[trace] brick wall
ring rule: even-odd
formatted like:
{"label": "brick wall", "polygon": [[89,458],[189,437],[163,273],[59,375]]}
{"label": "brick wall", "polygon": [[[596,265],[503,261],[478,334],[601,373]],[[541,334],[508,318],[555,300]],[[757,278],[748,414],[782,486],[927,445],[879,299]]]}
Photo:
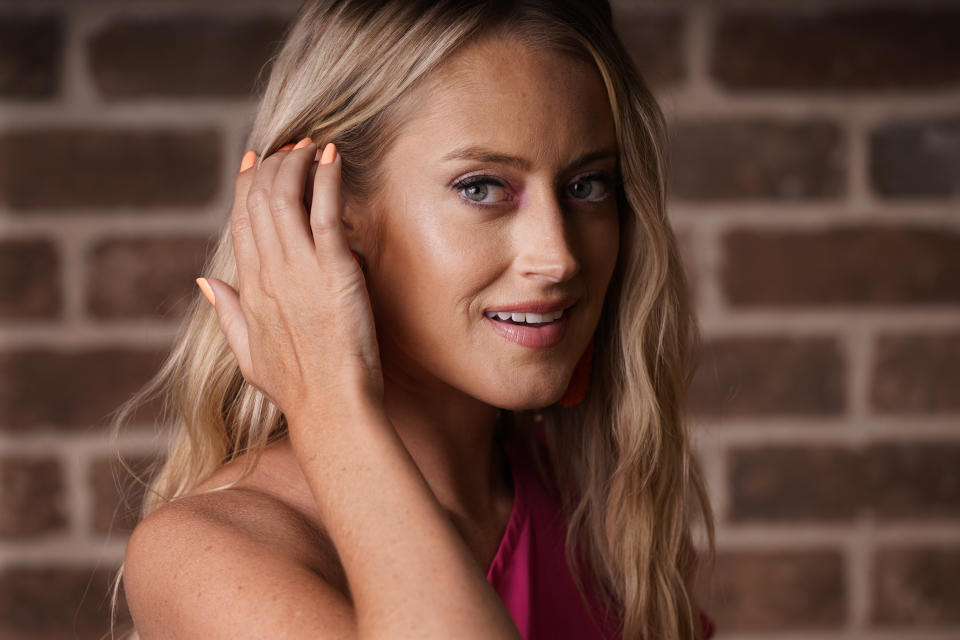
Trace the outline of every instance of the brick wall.
{"label": "brick wall", "polygon": [[[620,31],[660,97],[671,124],[671,214],[695,288],[706,345],[692,398],[697,444],[718,514],[718,555],[713,582],[701,586],[722,638],[943,638],[960,636],[960,37],[960,6],[955,2],[807,2],[802,10],[787,2],[623,2],[616,7]],[[130,507],[119,502],[105,417],[156,370],[195,285],[203,255],[230,210],[232,182],[255,105],[249,90],[298,3],[286,0],[86,2],[0,0],[0,638],[95,638],[106,629],[104,595],[131,526]],[[126,457],[145,461],[160,445],[147,416],[118,443]]]}

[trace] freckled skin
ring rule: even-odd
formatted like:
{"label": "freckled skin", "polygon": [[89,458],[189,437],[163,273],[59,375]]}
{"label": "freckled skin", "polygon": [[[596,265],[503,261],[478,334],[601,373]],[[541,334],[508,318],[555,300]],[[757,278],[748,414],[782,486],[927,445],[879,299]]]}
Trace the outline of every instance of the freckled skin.
{"label": "freckled skin", "polygon": [[[376,430],[390,425],[482,572],[492,563],[515,504],[509,466],[493,439],[498,407],[524,410],[557,402],[595,329],[616,262],[620,236],[614,186],[585,177],[617,170],[615,129],[602,79],[592,67],[566,56],[500,40],[475,44],[455,55],[414,97],[383,163],[384,184],[362,208],[346,200],[349,245],[365,257],[365,277],[373,308],[383,371],[383,420],[361,426],[371,413],[361,411],[326,432],[338,457],[357,456],[343,468],[377,470],[348,478],[331,471],[332,482],[349,498],[336,508],[349,525],[359,528],[348,516],[363,513],[365,544],[346,548],[349,556],[400,546],[441,551],[452,542],[429,509],[414,509],[420,516],[378,518],[363,509],[364,500],[413,505],[424,503],[394,455]],[[445,572],[416,558],[392,557],[389,575],[361,571],[363,562],[354,563],[356,581],[350,584],[310,484],[325,485],[316,467],[303,468],[287,437],[268,445],[249,476],[241,476],[246,453],[216,471],[189,494],[157,510],[135,530],[128,547],[125,583],[134,618],[146,637],[197,637],[197,629],[218,629],[201,636],[314,637],[356,637],[359,619],[351,588],[374,580],[385,593],[398,584],[407,587],[386,596],[392,606],[374,606],[362,614],[370,628],[383,628],[384,620],[402,620],[402,607],[426,611],[413,585],[454,585],[468,575],[462,563]],[[536,350],[506,340],[493,331],[483,311],[490,307],[570,295],[578,298],[561,343]],[[443,157],[468,145],[523,159],[529,167]],[[480,173],[502,185],[486,184],[477,205],[456,183]],[[461,623],[454,606],[429,618],[433,624]],[[589,186],[603,196],[588,202],[574,197],[571,186]],[[614,153],[571,168],[569,164],[584,154],[606,149]],[[467,597],[453,588],[470,611],[481,602],[481,589]],[[504,632],[507,612],[489,606],[486,612],[502,614],[499,628]],[[234,490],[206,492],[236,482]],[[351,427],[368,434],[352,440]],[[457,558],[448,547],[442,558]]]}
{"label": "freckled skin", "polygon": [[[532,49],[518,43],[499,40],[473,44],[451,59],[421,92],[415,110],[385,158],[383,188],[370,210],[348,212],[348,217],[380,216],[379,255],[368,255],[367,282],[374,308],[388,397],[392,386],[427,400],[459,395],[494,406],[516,409],[544,406],[559,399],[596,326],[616,260],[619,231],[614,187],[604,202],[575,201],[565,190],[580,176],[595,171],[616,172],[617,157],[607,157],[570,170],[564,168],[581,154],[617,146],[614,125],[604,85],[596,69],[560,53]],[[580,297],[562,342],[553,348],[533,349],[509,342],[492,331],[483,313],[485,308],[534,299],[557,298],[568,294]],[[504,206],[478,207],[449,185],[469,174],[486,174],[507,186],[490,190],[488,200],[510,199]],[[472,160],[442,160],[449,152],[472,144],[528,160],[529,170]],[[352,244],[364,248],[364,239],[359,231]]]}

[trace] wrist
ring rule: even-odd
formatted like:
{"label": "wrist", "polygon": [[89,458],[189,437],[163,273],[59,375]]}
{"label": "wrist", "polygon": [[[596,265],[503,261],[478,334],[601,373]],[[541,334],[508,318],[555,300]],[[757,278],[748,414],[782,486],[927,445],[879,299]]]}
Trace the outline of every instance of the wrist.
{"label": "wrist", "polygon": [[313,419],[326,416],[343,417],[359,414],[368,414],[383,410],[382,394],[378,395],[368,392],[362,385],[352,384],[335,384],[326,382],[319,385],[309,394],[284,413],[291,419]]}
{"label": "wrist", "polygon": [[376,425],[374,429],[379,429],[382,424],[389,424],[383,403],[364,394],[355,394],[343,393],[310,400],[300,404],[295,411],[285,412],[289,436],[292,444],[317,438],[323,440],[333,436],[342,436],[344,432],[355,433],[361,430],[367,430],[367,425]]}

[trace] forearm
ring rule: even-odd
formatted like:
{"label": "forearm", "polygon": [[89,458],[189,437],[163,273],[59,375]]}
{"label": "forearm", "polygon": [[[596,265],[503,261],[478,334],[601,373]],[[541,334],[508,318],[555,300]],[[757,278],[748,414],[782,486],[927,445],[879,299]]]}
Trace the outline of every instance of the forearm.
{"label": "forearm", "polygon": [[507,610],[478,567],[470,551],[442,509],[385,414],[375,408],[365,407],[333,417],[301,418],[317,424],[296,423],[294,448],[348,578],[361,638],[450,638],[515,639],[520,637]]}

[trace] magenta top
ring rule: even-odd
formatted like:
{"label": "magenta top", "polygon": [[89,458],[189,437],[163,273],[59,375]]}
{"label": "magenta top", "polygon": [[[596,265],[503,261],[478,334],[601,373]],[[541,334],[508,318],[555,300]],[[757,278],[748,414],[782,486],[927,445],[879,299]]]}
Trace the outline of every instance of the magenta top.
{"label": "magenta top", "polygon": [[[605,610],[599,598],[594,593],[587,593],[599,627],[593,622],[569,572],[564,555],[565,525],[560,505],[544,488],[528,456],[519,445],[508,439],[504,444],[510,464],[514,490],[514,503],[505,531],[486,576],[505,604],[524,640],[616,640],[621,638],[618,624]],[[714,624],[702,611],[700,617],[708,639],[714,635]]]}

